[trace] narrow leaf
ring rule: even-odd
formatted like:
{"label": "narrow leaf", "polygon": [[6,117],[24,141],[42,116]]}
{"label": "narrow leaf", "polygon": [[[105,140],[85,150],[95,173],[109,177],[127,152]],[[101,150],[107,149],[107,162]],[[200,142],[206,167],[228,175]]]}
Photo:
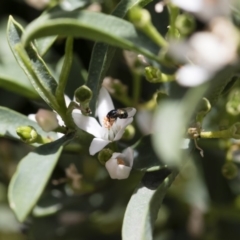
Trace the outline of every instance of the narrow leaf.
{"label": "narrow leaf", "polygon": [[67,143],[72,137],[67,135],[62,138],[54,142],[40,146],[34,152],[30,152],[27,156],[22,159],[17,168],[17,170],[11,180],[8,193],[9,202],[10,206],[16,215],[19,221],[24,221],[38,201],[57,163],[59,157],[62,151],[63,145]]}
{"label": "narrow leaf", "polygon": [[[148,172],[146,173],[141,183],[135,191],[130,200],[127,207],[124,218],[123,222],[122,235],[122,240],[149,240],[153,239],[152,234],[154,223],[157,217],[158,211],[162,203],[162,201],[168,189],[171,185],[175,178],[177,174],[175,171],[166,178],[166,172],[160,172],[163,170],[158,170],[160,171]],[[170,173],[168,171],[167,175]]]}
{"label": "narrow leaf", "polygon": [[44,56],[56,40],[57,38],[57,36],[49,36],[51,37],[47,37],[41,38],[37,40],[37,45],[36,43],[38,51],[38,52],[40,56]]}
{"label": "narrow leaf", "polygon": [[[90,107],[93,113],[94,115],[95,113],[96,102],[98,98],[98,93],[102,83],[104,77],[109,67],[113,57],[117,48],[104,43],[98,42],[94,46],[93,50],[89,69],[89,73],[87,81],[87,85],[93,92],[93,97],[90,103]],[[121,18],[123,18],[130,9],[134,6],[138,4],[142,6],[142,7],[152,1],[150,0],[123,0],[119,2],[112,14],[114,16]]]}
{"label": "narrow leaf", "polygon": [[67,83],[68,78],[71,68],[73,57],[73,38],[69,37],[70,38],[67,38],[65,49],[65,53],[63,65],[61,70],[61,74],[60,74],[58,86],[56,90],[56,97],[59,104],[61,106],[66,108],[64,97],[65,88]]}
{"label": "narrow leaf", "polygon": [[58,108],[55,97],[55,93],[57,86],[57,84],[55,80],[52,76],[49,70],[46,66],[43,60],[39,55],[36,49],[33,44],[30,44],[24,49],[20,42],[21,37],[23,33],[22,27],[10,16],[8,24],[7,33],[8,41],[12,51],[16,59],[23,70],[28,77],[34,88],[45,101],[49,106],[56,110]]}
{"label": "narrow leaf", "polygon": [[2,136],[19,139],[19,137],[16,133],[16,129],[20,126],[24,126],[28,125],[34,127],[38,133],[44,137],[49,137],[53,139],[57,139],[57,134],[52,132],[51,133],[47,133],[42,130],[37,123],[29,119],[25,116],[21,114],[10,109],[4,107],[0,107],[0,136]]}
{"label": "narrow leaf", "polygon": [[129,22],[110,15],[108,15],[101,13],[85,11],[65,12],[62,11],[57,13],[50,13],[42,16],[28,25],[25,32],[22,37],[23,44],[26,45],[32,40],[36,38],[47,36],[57,35],[87,38],[94,41],[101,41],[118,47],[135,51],[143,54],[152,59],[157,61],[159,60],[157,56],[158,48],[146,35],[139,31]]}
{"label": "narrow leaf", "polygon": [[[11,74],[9,74],[0,68],[0,87],[12,92],[16,93],[22,96],[33,99],[37,99],[38,97],[38,95],[34,89],[30,86],[26,84],[20,79],[22,74],[18,75],[18,78],[16,75],[9,73]],[[23,77],[25,77],[24,75]]]}
{"label": "narrow leaf", "polygon": [[187,125],[194,113],[200,100],[206,91],[208,83],[197,88],[190,89],[182,100],[183,101],[172,100],[168,100],[164,101],[158,106],[154,120],[154,124],[153,145],[155,150],[159,157],[163,162],[169,166],[176,166],[180,167],[183,163],[182,161],[187,159],[184,157],[184,151],[181,149],[183,145],[183,138],[186,133]]}

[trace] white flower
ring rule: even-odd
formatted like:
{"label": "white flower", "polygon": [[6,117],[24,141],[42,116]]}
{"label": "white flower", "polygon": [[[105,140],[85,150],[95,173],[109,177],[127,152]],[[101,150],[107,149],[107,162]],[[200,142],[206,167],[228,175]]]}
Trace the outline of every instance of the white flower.
{"label": "white flower", "polygon": [[132,168],[134,156],[133,150],[130,147],[126,149],[121,153],[113,153],[112,157],[106,162],[105,166],[109,174],[112,179],[124,179],[128,178],[129,175]]}
{"label": "white flower", "polygon": [[227,0],[171,0],[172,3],[182,9],[195,15],[200,19],[207,22],[217,17],[226,16],[230,15],[230,5],[231,1]]}
{"label": "white flower", "polygon": [[225,65],[231,64],[235,62],[237,58],[237,51],[239,38],[233,25],[227,20],[222,18],[218,18],[211,22],[210,26],[210,31],[200,32],[194,34],[188,41],[184,42],[172,43],[170,47],[169,53],[178,60],[181,61],[190,62],[179,69],[176,74],[176,80],[181,84],[185,86],[195,86],[204,82],[210,79],[218,70],[222,69]]}
{"label": "white flower", "polygon": [[114,109],[113,103],[111,98],[109,94],[106,89],[102,87],[100,90],[99,95],[97,110],[96,111],[100,124],[99,124],[95,118],[87,116],[82,115],[80,110],[76,109],[73,110],[72,115],[75,124],[81,129],[91,134],[95,137],[92,141],[89,150],[90,155],[93,155],[98,152],[102,149],[108,144],[113,141],[118,141],[122,136],[126,127],[133,121],[133,117],[136,113],[136,109],[132,108],[132,109],[128,114],[128,118],[121,119],[117,118],[117,120],[112,122],[107,119],[106,116],[110,111]]}

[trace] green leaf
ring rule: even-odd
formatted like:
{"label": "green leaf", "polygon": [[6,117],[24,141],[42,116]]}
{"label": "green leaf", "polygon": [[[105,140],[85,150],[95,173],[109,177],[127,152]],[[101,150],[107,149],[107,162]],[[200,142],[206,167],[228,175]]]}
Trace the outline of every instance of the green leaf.
{"label": "green leaf", "polygon": [[11,180],[8,192],[8,197],[10,206],[16,215],[19,221],[23,222],[30,213],[33,208],[36,204],[40,197],[56,165],[63,148],[63,145],[67,143],[73,136],[66,136],[54,142],[40,146],[35,151],[30,153],[22,159],[18,166],[16,171]]}
{"label": "green leaf", "polygon": [[[93,50],[90,63],[88,79],[87,80],[87,86],[91,89],[93,93],[93,97],[90,103],[90,107],[93,113],[94,115],[95,113],[96,101],[97,101],[99,89],[100,89],[103,79],[111,63],[111,62],[116,50],[116,47],[110,46],[104,43],[101,43],[97,42],[94,47]],[[142,7],[152,1],[150,0],[122,0],[116,7],[112,14],[114,16],[121,18],[123,18],[130,9],[134,6],[138,4],[142,6]]]}
{"label": "green leaf", "polygon": [[38,50],[38,52],[40,56],[44,56],[46,53],[56,40],[57,38],[57,36],[51,36],[49,37],[39,38],[37,41],[36,45]]}
{"label": "green leaf", "polygon": [[20,126],[24,126],[29,125],[35,128],[38,133],[44,137],[49,137],[53,139],[53,140],[57,139],[57,134],[52,132],[48,133],[44,132],[39,126],[37,123],[29,119],[25,116],[21,114],[10,109],[4,107],[0,107],[0,136],[2,136],[14,138],[19,139],[19,137],[16,133],[16,128]]}
{"label": "green leaf", "polygon": [[0,87],[23,96],[30,98],[38,98],[38,94],[37,93],[34,89],[24,73],[16,61],[12,53],[8,43],[7,40],[6,31],[7,19],[3,19],[0,23],[0,47],[1,45],[0,52]]}
{"label": "green leaf", "polygon": [[[86,70],[83,65],[79,59],[77,55],[74,54],[73,57],[71,68],[68,76],[66,89],[65,90],[65,94],[67,94],[72,100],[74,96],[74,91],[80,86],[85,84],[86,82],[87,71]],[[56,69],[56,73],[59,80],[60,73],[61,75],[64,60],[64,56],[63,58],[61,58],[57,64]]]}
{"label": "green leaf", "polygon": [[21,37],[23,33],[22,27],[10,16],[8,24],[7,33],[8,41],[12,51],[17,61],[28,77],[34,88],[49,106],[56,110],[59,109],[55,97],[55,93],[57,86],[57,82],[52,76],[49,70],[46,66],[43,60],[39,55],[36,49],[33,44],[30,44],[24,49],[20,42]]}
{"label": "green leaf", "polygon": [[206,84],[196,88],[190,89],[182,100],[183,101],[173,100],[165,100],[158,106],[154,120],[153,146],[160,159],[168,166],[176,166],[180,167],[183,163],[182,161],[187,159],[184,156],[184,152],[182,149],[183,143],[183,139],[186,132],[187,127],[193,114],[196,110],[198,104],[200,100],[206,91],[208,84]]}
{"label": "green leaf", "polygon": [[[8,74],[6,70],[4,69],[0,66],[0,87],[12,92],[16,93],[25,97],[33,99],[37,99],[38,97],[38,96],[35,90],[30,86],[22,81],[25,76],[20,71],[18,75],[15,75],[16,72],[12,64],[13,70],[12,68],[13,72]],[[22,76],[23,78],[20,77]]]}
{"label": "green leaf", "polygon": [[157,217],[158,211],[160,207],[164,197],[168,189],[171,185],[175,178],[177,174],[175,171],[168,176],[164,181],[164,178],[170,173],[163,172],[161,171],[147,172],[143,178],[141,184],[137,187],[128,204],[125,214],[123,222],[122,235],[122,240],[149,240],[153,239],[152,234],[154,223]]}
{"label": "green leaf", "polygon": [[101,13],[85,11],[65,12],[61,11],[56,13],[55,12],[43,15],[28,25],[25,32],[22,37],[23,44],[26,45],[32,40],[40,37],[56,35],[79,37],[83,37],[91,40],[104,42],[114,46],[142,53],[148,57],[157,61],[159,60],[157,56],[158,48],[146,35],[136,29],[130,22],[120,19],[119,18]]}

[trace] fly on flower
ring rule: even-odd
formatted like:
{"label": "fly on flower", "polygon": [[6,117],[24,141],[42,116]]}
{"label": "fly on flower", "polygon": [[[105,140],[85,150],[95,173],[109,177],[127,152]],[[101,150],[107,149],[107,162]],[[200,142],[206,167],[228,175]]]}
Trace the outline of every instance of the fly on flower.
{"label": "fly on flower", "polygon": [[112,100],[109,94],[106,89],[102,87],[99,92],[98,102],[96,111],[99,122],[94,118],[89,116],[85,116],[81,113],[79,109],[74,109],[72,113],[72,117],[75,124],[81,129],[93,135],[94,137],[90,145],[89,150],[90,155],[93,155],[98,152],[111,142],[120,140],[121,139],[126,128],[133,121],[133,117],[136,113],[136,109],[131,107],[120,109],[115,109]]}
{"label": "fly on flower", "polygon": [[106,128],[110,128],[114,123],[117,119],[117,118],[122,119],[124,119],[129,118],[134,116],[135,112],[134,108],[128,107],[129,108],[114,109],[108,112],[108,113],[104,119],[104,125]]}

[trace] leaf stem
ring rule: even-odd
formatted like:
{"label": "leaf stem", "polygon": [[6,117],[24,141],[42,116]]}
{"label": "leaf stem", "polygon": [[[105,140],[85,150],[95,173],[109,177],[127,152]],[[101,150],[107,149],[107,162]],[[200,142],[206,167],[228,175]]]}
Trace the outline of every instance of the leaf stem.
{"label": "leaf stem", "polygon": [[63,64],[59,80],[58,86],[56,90],[56,98],[60,106],[60,108],[62,108],[66,111],[67,108],[66,105],[64,97],[65,88],[67,83],[69,73],[71,68],[73,57],[73,39],[72,37],[68,37],[66,41],[65,50],[65,55]]}

